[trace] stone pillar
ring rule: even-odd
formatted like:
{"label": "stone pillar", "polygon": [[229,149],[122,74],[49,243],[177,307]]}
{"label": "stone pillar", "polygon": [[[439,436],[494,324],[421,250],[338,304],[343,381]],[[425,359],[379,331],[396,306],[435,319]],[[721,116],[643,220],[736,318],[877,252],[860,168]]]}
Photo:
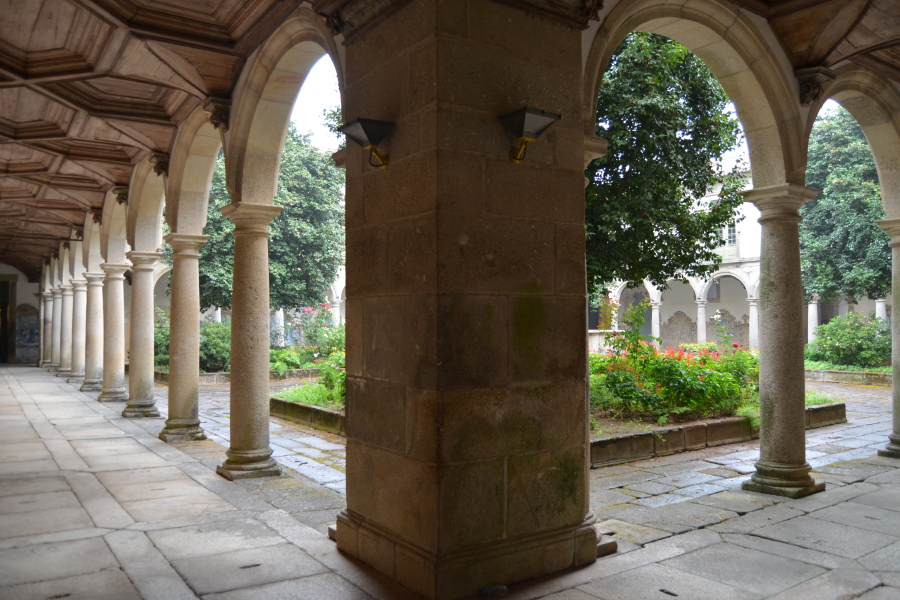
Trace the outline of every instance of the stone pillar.
{"label": "stone pillar", "polygon": [[[589,504],[586,293],[584,241],[584,141],[581,102],[581,31],[492,0],[412,0],[347,44],[344,118],[391,119],[398,124],[382,149],[391,155],[387,169],[370,168],[367,152],[350,142],[347,149],[347,416],[347,508],[337,517],[338,548],[428,598],[461,598],[493,585],[509,584],[596,561],[597,534]],[[529,147],[522,163],[511,162],[510,151],[519,145],[497,118],[526,105],[565,115]],[[397,65],[422,64],[413,77],[394,77]],[[552,53],[534,40],[554,40]],[[503,35],[486,23],[502,23]]]}
{"label": "stone pillar", "polygon": [[222,322],[222,312],[220,307],[215,307],[212,314],[212,320],[216,322]]}
{"label": "stone pillar", "polygon": [[749,310],[749,348],[752,350],[759,350],[759,323],[758,308],[759,302],[758,298],[748,298]]}
{"label": "stone pillar", "polygon": [[[651,302],[651,336],[655,338],[659,338],[661,334],[660,319],[660,302]],[[658,345],[655,341],[654,343]]]}
{"label": "stone pillar", "polygon": [[41,366],[46,369],[49,368],[52,362],[52,341],[53,319],[53,295],[51,291],[47,290],[42,293],[43,305],[43,312],[42,316],[43,320],[42,345],[42,361]]}
{"label": "stone pillar", "polygon": [[103,301],[104,273],[84,273],[87,280],[86,302],[85,371],[85,377],[81,387],[81,391],[100,391],[102,386],[104,347],[104,320]]}
{"label": "stone pillar", "polygon": [[819,308],[818,295],[813,295],[808,304],[807,341],[808,343],[812,343],[818,337],[814,329],[819,326]]}
{"label": "stone pillar", "polygon": [[274,312],[272,330],[271,334],[272,338],[272,345],[281,347],[285,347],[285,328],[284,309],[276,309]]}
{"label": "stone pillar", "polygon": [[844,298],[839,301],[838,308],[838,315],[842,316],[847,314],[852,311],[850,303]]}
{"label": "stone pillar", "polygon": [[335,327],[339,326],[341,322],[340,309],[341,311],[341,303],[339,300],[334,302],[330,302],[329,305],[332,315],[332,322]]}
{"label": "stone pillar", "polygon": [[51,343],[51,357],[50,370],[55,373],[60,368],[60,360],[62,321],[62,307],[63,303],[62,296],[62,290],[59,286],[52,290],[53,301],[52,316],[52,325],[51,330],[52,334]]}
{"label": "stone pillar", "polygon": [[126,264],[104,263],[100,266],[106,274],[103,289],[103,331],[104,335],[102,381],[101,393],[97,400],[104,402],[122,402],[127,400],[128,395],[124,385],[124,364],[125,358],[124,335],[124,273],[130,266]]}
{"label": "stone pillar", "polygon": [[801,218],[797,212],[803,203],[814,198],[816,190],[789,184],[745,191],[744,198],[758,206],[761,213],[759,221],[762,227],[761,255],[760,308],[761,337],[760,342],[760,459],[756,464],[756,472],[742,486],[745,490],[797,498],[823,490],[824,483],[817,484],[809,474],[811,468],[805,460],[805,408],[803,308],[798,226]]}
{"label": "stone pillar", "polygon": [[875,299],[875,317],[882,320],[887,321],[886,300],[884,299]]}
{"label": "stone pillar", "polygon": [[60,345],[60,365],[56,376],[67,378],[71,372],[72,358],[73,295],[73,287],[69,282],[62,286],[62,305],[61,322]]}
{"label": "stone pillar", "polygon": [[66,383],[80,385],[85,376],[86,340],[86,310],[87,282],[82,279],[71,280],[73,291],[72,341],[71,349],[71,371]]}
{"label": "stone pillar", "polygon": [[697,308],[697,343],[700,344],[707,342],[706,329],[706,309],[707,301],[703,300],[704,301],[696,300]]}
{"label": "stone pillar", "polygon": [[878,225],[891,236],[892,262],[892,287],[891,291],[892,305],[891,333],[892,337],[892,411],[893,427],[886,447],[878,452],[880,456],[900,458],[900,318],[896,318],[900,313],[900,219],[887,219],[878,221]]}
{"label": "stone pillar", "polygon": [[132,284],[130,324],[129,383],[127,404],[122,414],[125,418],[159,417],[159,413],[156,407],[153,394],[154,384],[154,272],[157,261],[163,255],[158,252],[147,252],[133,251],[126,254],[132,265]]}
{"label": "stone pillar", "polygon": [[169,234],[165,239],[173,247],[173,266],[171,278],[170,331],[169,352],[169,384],[168,418],[160,437],[166,442],[200,440],[206,439],[198,418],[199,384],[199,321],[200,305],[198,261],[200,249],[209,236],[180,234]]}
{"label": "stone pillar", "polygon": [[283,210],[279,206],[238,203],[224,207],[220,212],[235,223],[235,241],[231,322],[232,332],[231,352],[230,421],[230,447],[226,453],[227,459],[216,471],[230,480],[245,478],[280,475],[281,469],[271,457],[272,451],[269,445],[269,346],[270,342],[269,311],[268,224]]}

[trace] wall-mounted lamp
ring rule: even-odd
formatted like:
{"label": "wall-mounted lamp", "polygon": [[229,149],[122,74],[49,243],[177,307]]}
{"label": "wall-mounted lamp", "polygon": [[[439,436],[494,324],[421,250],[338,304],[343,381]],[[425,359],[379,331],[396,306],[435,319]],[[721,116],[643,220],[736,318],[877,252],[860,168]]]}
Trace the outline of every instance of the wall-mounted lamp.
{"label": "wall-mounted lamp", "polygon": [[524,107],[499,118],[521,143],[517,149],[511,151],[510,158],[515,163],[521,162],[525,157],[527,144],[534,141],[556,121],[562,119],[562,115],[534,108]]}
{"label": "wall-mounted lamp", "polygon": [[[390,158],[377,152],[378,146],[393,126],[393,122],[389,122],[360,118],[338,128],[343,134],[370,152],[369,163],[373,167],[387,168]],[[373,157],[377,160],[377,165],[371,161]]]}

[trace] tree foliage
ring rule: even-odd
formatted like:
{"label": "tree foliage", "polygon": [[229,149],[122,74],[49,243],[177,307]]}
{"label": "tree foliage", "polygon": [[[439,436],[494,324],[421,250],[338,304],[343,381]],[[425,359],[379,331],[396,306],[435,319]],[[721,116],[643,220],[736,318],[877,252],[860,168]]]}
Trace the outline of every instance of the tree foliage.
{"label": "tree foliage", "polygon": [[[335,167],[328,153],[320,151],[310,144],[309,135],[299,134],[291,124],[285,140],[275,204],[284,207],[283,213],[270,224],[269,255],[270,306],[274,308],[296,309],[321,303],[343,260],[344,238],[343,172]],[[233,276],[234,239],[232,222],[220,214],[220,209],[232,202],[225,186],[224,160],[221,155],[216,164],[210,195],[208,220],[204,233],[211,237],[201,250],[200,262],[201,306],[203,310],[213,306],[230,308]]]}
{"label": "tree foliage", "polygon": [[843,108],[821,114],[815,122],[810,136],[806,182],[809,187],[821,190],[815,199],[805,204],[800,210],[803,220],[800,225],[801,264],[805,295],[818,294],[824,303],[842,296],[853,302],[860,297],[883,298],[891,291],[891,267],[890,236],[874,222],[885,217],[874,159],[861,129],[853,117]]}
{"label": "tree foliage", "polygon": [[[738,146],[741,124],[726,112],[729,99],[711,72],[696,56],[674,41],[654,34],[632,33],[620,44],[603,79],[597,105],[598,135],[608,141],[608,155],[593,161],[585,171],[590,183],[586,192],[587,265],[588,281],[603,288],[617,278],[637,285],[646,278],[662,288],[669,279],[690,275],[704,276],[713,273],[722,259],[714,250],[722,244],[721,228],[737,221],[743,183],[739,165],[727,173],[719,162],[724,153]],[[700,200],[717,185],[722,185],[717,201],[705,206]]]}

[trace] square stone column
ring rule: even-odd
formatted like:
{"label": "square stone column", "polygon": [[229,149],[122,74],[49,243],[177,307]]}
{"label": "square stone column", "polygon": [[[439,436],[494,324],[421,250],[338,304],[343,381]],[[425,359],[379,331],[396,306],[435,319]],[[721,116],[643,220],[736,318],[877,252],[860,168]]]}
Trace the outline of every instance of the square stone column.
{"label": "square stone column", "polygon": [[790,184],[754,189],[744,193],[745,200],[754,203],[762,213],[759,222],[762,226],[761,267],[759,292],[760,322],[760,459],[756,464],[756,472],[742,486],[744,490],[797,498],[824,490],[824,483],[817,484],[809,474],[811,468],[805,458],[805,393],[803,321],[804,317],[799,244],[799,209],[803,203],[814,198],[817,190]]}
{"label": "square stone column", "polygon": [[[581,31],[487,0],[452,2],[413,0],[348,43],[344,121],[361,117],[395,122],[395,129],[380,149],[391,156],[387,169],[371,168],[366,150],[347,144],[347,510],[338,517],[338,547],[428,598],[460,598],[492,585],[509,584],[597,560],[597,539],[588,502],[588,430],[583,138],[581,116]],[[523,163],[512,163],[509,151],[519,145],[497,117],[527,106],[565,115],[530,146]]]}

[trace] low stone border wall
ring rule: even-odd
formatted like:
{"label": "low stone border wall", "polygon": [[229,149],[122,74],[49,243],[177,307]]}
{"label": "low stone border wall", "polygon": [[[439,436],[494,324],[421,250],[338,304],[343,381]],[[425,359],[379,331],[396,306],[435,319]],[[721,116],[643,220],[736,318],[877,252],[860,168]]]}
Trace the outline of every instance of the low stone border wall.
{"label": "low stone border wall", "polygon": [[270,414],[319,429],[340,435],[346,436],[346,422],[345,415],[326,408],[294,402],[289,402],[282,399],[272,397],[270,401]]}
{"label": "low stone border wall", "polygon": [[[308,379],[318,377],[319,373],[319,369],[301,369],[297,370],[288,370],[283,375],[279,375],[277,371],[270,371],[270,381],[287,381]],[[230,382],[230,372],[222,372],[220,373],[200,373],[200,385],[213,385],[226,384]],[[169,379],[169,373],[161,371],[154,371],[154,380],[161,383],[168,383]]]}
{"label": "low stone border wall", "polygon": [[[598,467],[662,456],[693,450],[750,440],[758,438],[758,430],[751,430],[749,417],[731,417],[711,420],[700,424],[670,427],[650,432],[620,436],[591,441],[591,459],[592,467]],[[846,406],[842,403],[806,407],[806,428],[816,428],[846,422]]]}
{"label": "low stone border wall", "polygon": [[892,386],[892,373],[876,373],[856,371],[816,370],[805,370],[805,379],[811,381],[842,383],[879,386],[888,387]]}

